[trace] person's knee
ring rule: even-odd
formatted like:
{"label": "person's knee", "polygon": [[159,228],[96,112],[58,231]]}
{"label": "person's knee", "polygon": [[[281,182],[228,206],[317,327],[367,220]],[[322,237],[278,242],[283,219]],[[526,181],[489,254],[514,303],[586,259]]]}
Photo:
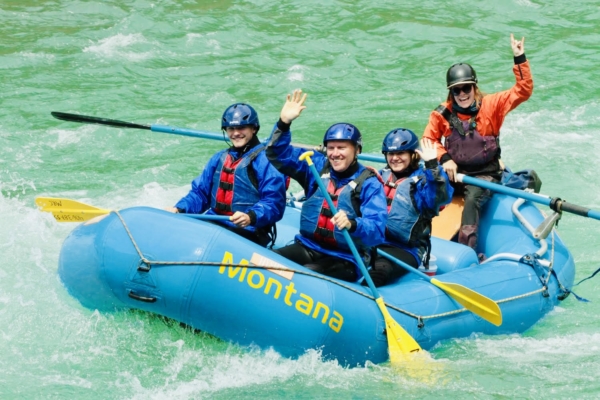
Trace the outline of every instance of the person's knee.
{"label": "person's knee", "polygon": [[325,274],[325,267],[317,263],[308,263],[303,266],[314,272]]}

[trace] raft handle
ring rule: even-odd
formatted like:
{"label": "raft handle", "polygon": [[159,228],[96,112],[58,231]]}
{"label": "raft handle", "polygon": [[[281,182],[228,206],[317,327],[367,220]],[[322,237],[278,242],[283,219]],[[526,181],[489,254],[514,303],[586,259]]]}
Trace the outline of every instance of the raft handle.
{"label": "raft handle", "polygon": [[156,302],[157,298],[155,297],[151,297],[141,296],[136,294],[132,291],[129,291],[128,296],[133,299],[138,300],[143,302],[152,303]]}

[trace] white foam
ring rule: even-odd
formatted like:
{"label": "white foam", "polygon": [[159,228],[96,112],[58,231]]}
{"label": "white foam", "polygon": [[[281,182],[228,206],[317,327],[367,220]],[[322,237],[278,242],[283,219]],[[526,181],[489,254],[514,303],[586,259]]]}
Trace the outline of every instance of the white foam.
{"label": "white foam", "polygon": [[144,45],[149,43],[142,34],[138,33],[125,35],[120,33],[119,34],[106,38],[102,39],[96,44],[91,45],[83,49],[83,52],[88,52],[96,54],[103,57],[114,58],[125,58],[131,61],[142,61],[152,57],[152,52],[148,51],[144,52],[136,52],[132,50],[126,51],[135,45]]}
{"label": "white foam", "polygon": [[301,65],[296,64],[289,68],[288,69],[288,74],[287,79],[290,81],[295,82],[293,81],[303,82],[304,80],[304,72],[307,68]]}

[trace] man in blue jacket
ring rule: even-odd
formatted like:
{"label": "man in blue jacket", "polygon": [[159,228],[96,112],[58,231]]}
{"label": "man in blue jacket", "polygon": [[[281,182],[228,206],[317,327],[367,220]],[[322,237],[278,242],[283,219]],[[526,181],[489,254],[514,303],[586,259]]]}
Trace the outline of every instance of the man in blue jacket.
{"label": "man in blue jacket", "polygon": [[292,147],[290,125],[306,107],[303,105],[307,95],[299,90],[295,90],[292,95],[287,94],[287,99],[267,146],[266,153],[267,157],[280,172],[296,180],[303,187],[306,197],[301,213],[300,234],[296,236],[294,243],[275,251],[289,259],[314,271],[343,280],[354,281],[359,277],[356,262],[341,232],[342,229],[347,229],[367,265],[371,247],[383,243],[387,215],[385,193],[376,173],[359,164],[357,158],[362,149],[362,138],[359,130],[353,124],[341,123],[332,125],[325,133],[323,143],[326,149],[326,155],[315,153],[313,162],[338,209],[338,213],[333,215],[311,172],[307,163],[297,158],[307,150]]}
{"label": "man in blue jacket", "polygon": [[231,142],[229,149],[218,152],[209,160],[202,173],[193,181],[191,191],[173,207],[167,210],[179,213],[200,213],[224,215],[230,216],[230,220],[223,223],[225,227],[254,242],[264,246],[275,240],[273,230],[275,223],[283,217],[286,201],[285,178],[268,161],[264,152],[264,146],[256,136],[260,126],[257,113],[251,106],[243,103],[236,103],[227,108],[222,117],[221,126]]}

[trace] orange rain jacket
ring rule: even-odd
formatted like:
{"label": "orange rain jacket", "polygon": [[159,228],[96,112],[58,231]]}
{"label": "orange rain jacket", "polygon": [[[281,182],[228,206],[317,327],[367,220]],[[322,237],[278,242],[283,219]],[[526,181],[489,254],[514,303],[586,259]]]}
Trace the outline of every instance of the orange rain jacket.
{"label": "orange rain jacket", "polygon": [[[514,59],[513,73],[515,73],[516,83],[511,89],[484,96],[478,113],[475,119],[477,130],[482,136],[499,136],[501,126],[506,115],[520,104],[528,99],[531,95],[533,91],[533,81],[529,64],[524,54]],[[451,159],[446,150],[441,142],[442,137],[446,137],[450,135],[452,131],[448,121],[438,112],[434,110],[430,115],[429,122],[424,131],[423,138],[429,139],[434,142],[436,147],[438,160],[443,163]],[[464,114],[458,113],[459,120],[468,120],[471,116]],[[441,104],[452,111],[452,102],[447,101]]]}

